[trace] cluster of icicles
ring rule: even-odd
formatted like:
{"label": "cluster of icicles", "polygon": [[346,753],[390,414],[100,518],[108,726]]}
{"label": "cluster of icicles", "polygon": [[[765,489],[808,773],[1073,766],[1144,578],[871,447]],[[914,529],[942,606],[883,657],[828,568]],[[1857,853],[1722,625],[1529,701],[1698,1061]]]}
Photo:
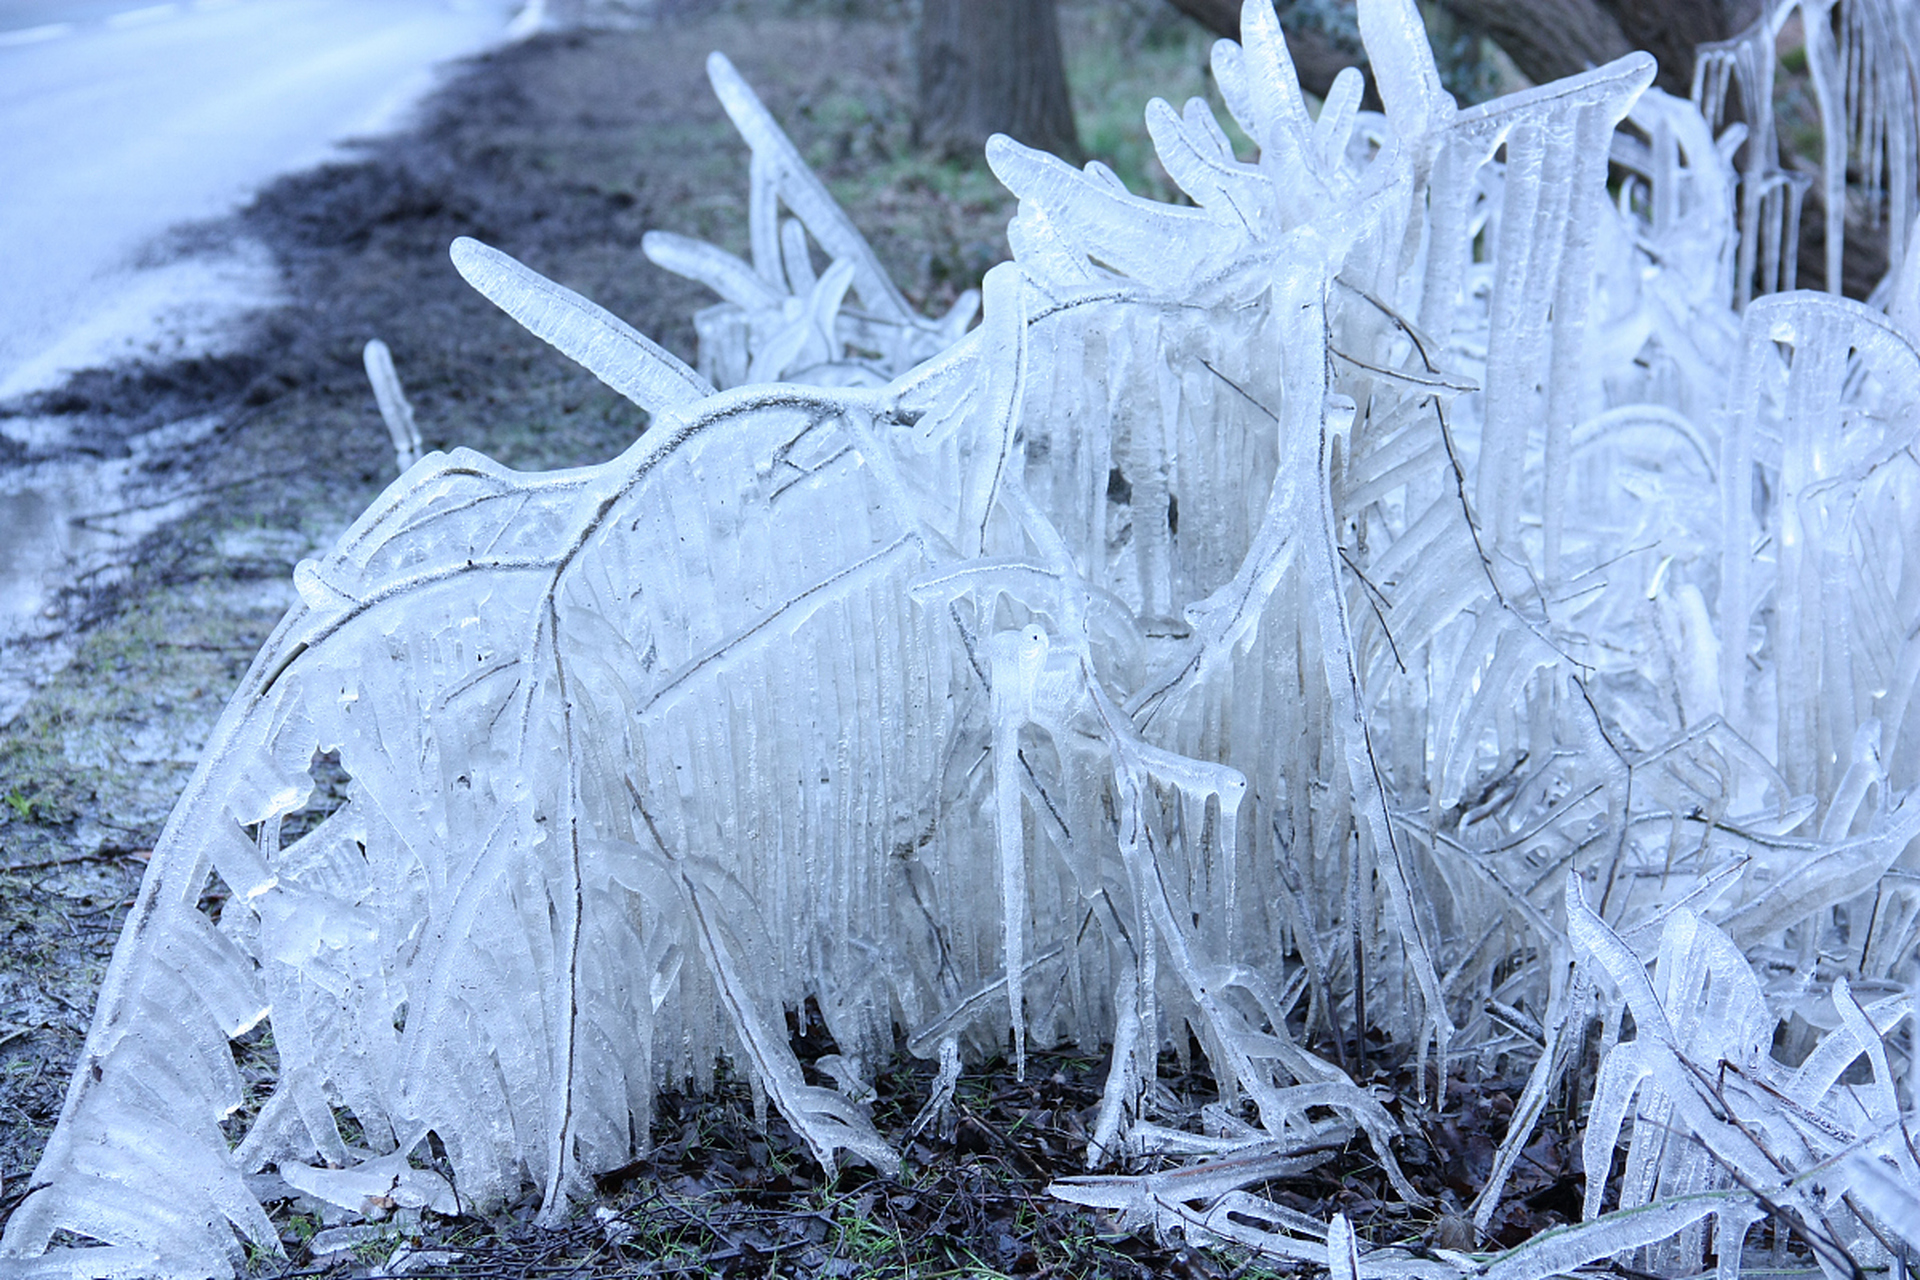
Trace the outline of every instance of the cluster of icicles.
{"label": "cluster of icicles", "polygon": [[[1054,1192],[1183,1234],[1360,1275],[1541,1277],[1611,1257],[1656,1273],[1738,1275],[1763,1212],[1798,1232],[1786,1256],[1834,1275],[1889,1266],[1920,1242],[1911,1019],[1920,918],[1920,356],[1920,273],[1896,275],[1871,307],[1820,294],[1745,295],[1764,273],[1738,224],[1787,233],[1792,208],[1738,199],[1732,136],[1655,89],[1644,54],[1464,111],[1442,90],[1413,0],[1360,0],[1359,15],[1384,113],[1363,112],[1357,71],[1311,113],[1267,0],[1252,0],[1213,72],[1259,159],[1242,161],[1205,103],[1146,110],[1159,159],[1193,204],[1142,201],[1113,177],[995,139],[987,159],[1020,200],[1009,262],[943,320],[919,318],[750,90],[717,54],[713,85],[752,147],[751,262],[663,233],[646,252],[724,296],[701,316],[697,372],[587,301],[469,240],[453,256],[475,287],[654,416],[634,447],[599,467],[519,475],[465,450],[424,456],[384,349],[368,353],[407,470],[323,559],[298,568],[300,598],[247,674],[153,855],[52,1141],[6,1231],[0,1276],[203,1275],[280,1245],[262,1203],[291,1198],[340,1222],[369,1206],[482,1212],[536,1185],[553,1220],[646,1145],[653,1091],[733,1063],[819,1157],[898,1164],[865,1110],[866,1080],[901,1045],[941,1064],[931,1115],[966,1063],[1064,1041],[1113,1052],[1086,1176]],[[1389,1035],[1439,1089],[1449,1071],[1531,1073],[1472,1218],[1484,1228],[1524,1147],[1571,1075],[1591,1074],[1585,1219],[1502,1254],[1368,1244],[1250,1192],[1358,1139],[1410,1203],[1391,1114],[1349,1074],[1365,1028]],[[1221,1095],[1186,1125],[1168,1120],[1158,1055],[1198,1042]],[[786,1018],[813,1003],[841,1052],[804,1072]],[[278,1068],[265,1099],[246,1090],[231,1041],[269,1052]],[[310,809],[323,752],[353,779],[331,812]],[[197,906],[211,874],[228,889],[217,919]]]}

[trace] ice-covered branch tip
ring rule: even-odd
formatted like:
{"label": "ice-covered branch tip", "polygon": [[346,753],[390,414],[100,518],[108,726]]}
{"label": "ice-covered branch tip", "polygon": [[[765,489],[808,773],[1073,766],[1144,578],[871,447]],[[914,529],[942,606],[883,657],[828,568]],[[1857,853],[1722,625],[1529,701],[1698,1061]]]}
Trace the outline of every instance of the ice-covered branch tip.
{"label": "ice-covered branch tip", "polygon": [[467,282],[535,335],[546,341],[649,414],[686,407],[713,393],[713,386],[674,356],[601,307],[534,272],[510,256],[476,240],[461,236],[450,246],[453,264]]}
{"label": "ice-covered branch tip", "polygon": [[[1360,0],[1384,115],[1363,111],[1351,76],[1313,114],[1270,6],[1255,0],[1213,61],[1224,100],[1261,155],[1242,162],[1204,102],[1147,109],[1157,155],[1194,203],[1169,207],[1001,139],[988,159],[1021,201],[983,309],[916,317],[775,122],[722,57],[708,71],[751,148],[750,262],[667,232],[646,239],[653,260],[713,286],[695,372],[592,303],[472,240],[453,247],[461,273],[530,329],[657,416],[643,440],[601,466],[524,476],[464,450],[416,464],[317,562],[229,708],[155,852],[55,1134],[0,1251],[31,1274],[204,1275],[278,1243],[263,1207],[390,1175],[431,1213],[441,1186],[482,1212],[537,1185],[551,1219],[645,1143],[656,1086],[708,1082],[721,1055],[750,1076],[822,1162],[899,1160],[867,1110],[867,1083],[900,1043],[942,1062],[929,1124],[965,1065],[1040,1044],[1113,1047],[1088,1156],[1123,1171],[1064,1181],[1056,1193],[1199,1241],[1225,1241],[1342,1275],[1546,1277],[1611,1256],[1642,1271],[1739,1273],[1761,1204],[1811,1226],[1786,1253],[1829,1269],[1886,1267],[1916,1195],[1910,1024],[1920,928],[1920,368],[1906,264],[1880,293],[1892,310],[1793,292],[1739,308],[1779,246],[1698,106],[1651,90],[1644,55],[1463,111],[1443,92],[1412,0]],[[1350,1072],[1391,1045],[1430,1090],[1459,1075],[1529,1080],[1472,1216],[1498,1231],[1504,1187],[1570,1072],[1593,1071],[1586,1216],[1495,1258],[1367,1243],[1344,1217],[1327,1227],[1246,1188],[1295,1175],[1358,1138],[1412,1204],[1396,1120]],[[1199,1043],[1223,1097],[1184,1129],[1153,1110],[1161,1052]],[[270,1018],[278,1082],[257,1108],[239,1087],[228,1041]],[[837,1046],[832,1088],[808,1081],[783,1015],[813,1005]],[[323,814],[311,771],[331,751],[354,784]],[[389,426],[409,420],[388,360],[368,359]],[[197,907],[210,868],[234,891],[216,919]],[[99,1245],[46,1252],[62,1231]]]}
{"label": "ice-covered branch tip", "polygon": [[389,348],[380,339],[370,339],[363,348],[363,362],[379,411],[391,437],[399,470],[404,474],[422,455],[423,445],[412,407],[399,380]]}

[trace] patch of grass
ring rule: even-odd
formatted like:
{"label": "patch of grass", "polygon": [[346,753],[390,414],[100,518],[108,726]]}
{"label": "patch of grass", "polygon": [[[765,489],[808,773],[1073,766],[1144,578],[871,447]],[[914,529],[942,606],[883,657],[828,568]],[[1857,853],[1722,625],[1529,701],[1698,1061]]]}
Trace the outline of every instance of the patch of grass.
{"label": "patch of grass", "polygon": [[4,787],[5,808],[0,810],[0,824],[18,827],[57,828],[66,825],[95,794],[98,781],[89,770],[74,768],[55,747],[66,727],[63,716],[42,714],[33,717],[28,728],[39,731],[28,736],[0,739],[0,787]]}
{"label": "patch of grass", "polygon": [[360,1262],[369,1266],[378,1266],[386,1261],[403,1242],[402,1233],[397,1228],[372,1237],[356,1245],[353,1250],[353,1256]]}
{"label": "patch of grass", "polygon": [[248,1276],[263,1276],[282,1267],[282,1260],[271,1251],[248,1240],[244,1246],[245,1251],[244,1274]]}

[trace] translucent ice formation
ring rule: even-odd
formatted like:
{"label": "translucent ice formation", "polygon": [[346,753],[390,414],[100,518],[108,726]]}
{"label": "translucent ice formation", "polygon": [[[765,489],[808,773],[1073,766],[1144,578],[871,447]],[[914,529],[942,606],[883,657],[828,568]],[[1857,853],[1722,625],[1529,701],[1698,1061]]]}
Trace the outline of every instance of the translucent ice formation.
{"label": "translucent ice formation", "polygon": [[[867,244],[730,61],[716,51],[707,66],[717,96],[751,149],[749,212],[751,264],[708,244],[669,232],[649,232],[642,249],[656,264],[708,285],[725,300],[696,314],[700,372],[719,388],[779,380],[841,386],[879,386],[952,345],[975,319],[980,301],[976,291],[964,292],[945,317],[933,322],[914,314]],[[809,236],[826,253],[831,265],[816,276]],[[850,290],[859,306],[845,306]]]}
{"label": "translucent ice formation", "polygon": [[1779,42],[1786,24],[1796,19],[1821,134],[1819,189],[1824,216],[1824,278],[1828,292],[1840,293],[1850,162],[1862,173],[1860,197],[1876,222],[1884,215],[1889,226],[1889,281],[1898,274],[1920,184],[1920,102],[1915,99],[1920,70],[1920,9],[1900,0],[1765,0],[1751,25],[1734,38],[1699,49],[1692,97],[1715,128],[1736,102],[1747,121],[1727,138],[1729,152],[1745,140],[1740,197],[1738,301],[1742,306],[1755,293],[1795,288],[1803,200],[1815,176],[1780,166],[1775,98]]}
{"label": "translucent ice formation", "polygon": [[[1760,1204],[1802,1223],[1822,1269],[1882,1266],[1913,1229],[1911,1011],[1920,923],[1920,480],[1916,280],[1891,280],[1887,310],[1792,292],[1735,309],[1747,278],[1727,145],[1692,105],[1651,91],[1645,54],[1465,111],[1443,92],[1412,0],[1363,0],[1358,12],[1385,113],[1362,113],[1356,72],[1311,113],[1267,0],[1249,0],[1241,45],[1216,46],[1214,75],[1260,158],[1242,162],[1204,103],[1147,108],[1161,163],[1194,203],[1169,207],[1001,138],[988,159],[1021,202],[976,330],[916,318],[724,59],[710,69],[755,155],[752,265],[685,240],[652,239],[649,252],[721,291],[695,372],[595,305],[478,243],[454,246],[459,270],[518,320],[655,415],[623,456],[581,471],[518,475],[466,451],[422,458],[297,583],[302,599],[262,650],[157,847],[55,1135],[3,1242],[16,1274],[200,1274],[230,1266],[240,1237],[278,1249],[258,1198],[367,1178],[484,1209],[535,1183],[552,1217],[645,1144],[653,1089],[731,1059],[826,1163],[897,1161],[863,1109],[865,1074],[898,1044],[943,1062],[935,1112],[965,1060],[1067,1040],[1114,1050],[1089,1149],[1095,1166],[1188,1155],[1185,1168],[1064,1180],[1059,1196],[1350,1275],[1545,1276],[1610,1256],[1658,1271],[1738,1273]],[[1604,1032],[1587,1145],[1588,1219],[1496,1257],[1375,1247],[1247,1191],[1360,1139],[1410,1202],[1389,1112],[1353,1079],[1373,1028],[1443,1084],[1449,1069],[1530,1073],[1474,1217],[1481,1226],[1597,1018]],[[1196,1131],[1167,1125],[1151,1102],[1160,1051],[1199,1043],[1222,1093]],[[265,1105],[246,1109],[227,1042],[270,1019],[280,1075]],[[830,1089],[803,1076],[784,1019],[814,1001],[840,1051]],[[354,781],[337,808],[314,810],[314,762],[328,752]],[[1615,1211],[1603,1211],[1614,1141],[1637,1106]],[[210,874],[231,891],[217,921],[195,906]],[[41,1255],[63,1229],[101,1246]]]}
{"label": "translucent ice formation", "polygon": [[383,420],[390,434],[400,472],[404,474],[422,456],[423,444],[412,407],[399,380],[389,348],[380,339],[371,339],[364,345],[363,362]]}

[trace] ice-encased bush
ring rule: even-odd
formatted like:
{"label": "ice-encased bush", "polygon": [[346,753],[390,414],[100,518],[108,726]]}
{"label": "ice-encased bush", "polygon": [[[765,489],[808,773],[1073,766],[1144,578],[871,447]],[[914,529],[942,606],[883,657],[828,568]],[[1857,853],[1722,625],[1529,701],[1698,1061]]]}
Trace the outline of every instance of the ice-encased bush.
{"label": "ice-encased bush", "polygon": [[[953,1072],[1008,1042],[1114,1047],[1089,1153],[1096,1168],[1158,1152],[1196,1158],[1177,1172],[1065,1179],[1060,1196],[1354,1275],[1544,1276],[1612,1255],[1659,1272],[1740,1271],[1747,1226],[1776,1211],[1835,1276],[1920,1244],[1910,1016],[1920,922],[1920,455],[1920,278],[1893,279],[1880,310],[1822,295],[1779,294],[1747,304],[1729,150],[1693,105],[1653,91],[1645,55],[1464,111],[1443,92],[1411,0],[1363,0],[1358,11],[1385,114],[1361,113],[1358,72],[1310,114],[1267,0],[1252,0],[1214,75],[1260,159],[1241,162],[1205,104],[1147,109],[1160,160],[1194,205],[1141,201],[1114,179],[996,139],[987,158],[1021,203],[977,326],[917,318],[724,58],[713,80],[753,147],[752,263],[670,237],[647,250],[724,295],[701,328],[703,377],[587,301],[470,241],[453,257],[477,288],[655,415],[641,441],[603,466],[525,476],[464,450],[422,458],[297,583],[302,599],[259,654],[158,844],[35,1186],[7,1225],[0,1275],[202,1274],[230,1269],[242,1238],[278,1250],[262,1199],[485,1210],[535,1183],[551,1219],[646,1144],[653,1089],[734,1062],[821,1159],[896,1163],[860,1104],[862,1079],[901,1042]],[[1358,1136],[1409,1200],[1388,1111],[1348,1073],[1366,1026],[1389,1033],[1439,1089],[1455,1064],[1532,1070],[1476,1216],[1481,1224],[1596,1017],[1603,1049],[1586,1134],[1587,1220],[1499,1256],[1372,1248],[1245,1190]],[[1159,1050],[1193,1036],[1222,1090],[1199,1132],[1168,1127],[1150,1103]],[[806,1082],[783,1017],[812,999],[840,1049],[833,1089]],[[269,1022],[279,1079],[256,1113],[245,1100],[229,1042]],[[345,801],[313,824],[313,769],[330,752],[352,779]],[[230,891],[217,920],[196,906],[211,874]],[[100,1247],[45,1251],[63,1229]]]}

